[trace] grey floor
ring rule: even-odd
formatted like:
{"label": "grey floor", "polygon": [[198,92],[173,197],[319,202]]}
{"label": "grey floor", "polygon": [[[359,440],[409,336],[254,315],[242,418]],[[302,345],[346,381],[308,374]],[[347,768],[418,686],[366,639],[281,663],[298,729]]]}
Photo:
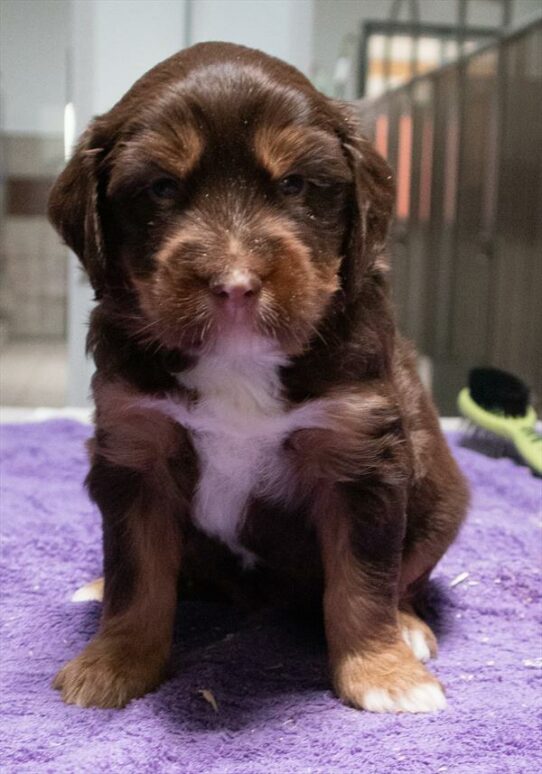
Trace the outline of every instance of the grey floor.
{"label": "grey floor", "polygon": [[0,402],[3,406],[22,407],[63,407],[66,401],[67,361],[67,346],[64,340],[33,340],[11,341],[5,344],[0,351]]}

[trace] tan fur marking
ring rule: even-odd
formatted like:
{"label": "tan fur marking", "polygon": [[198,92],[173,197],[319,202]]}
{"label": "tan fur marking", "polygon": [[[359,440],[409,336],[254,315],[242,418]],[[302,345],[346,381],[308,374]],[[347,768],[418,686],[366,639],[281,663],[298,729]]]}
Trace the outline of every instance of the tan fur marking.
{"label": "tan fur marking", "polygon": [[314,155],[318,154],[324,157],[328,165],[328,172],[338,179],[348,180],[351,176],[347,165],[340,154],[340,144],[338,138],[327,132],[315,128],[290,126],[279,129],[271,125],[266,125],[259,128],[254,135],[253,146],[256,157],[259,162],[270,174],[276,180],[289,173],[296,171],[296,165],[307,155],[307,151],[314,148]]}
{"label": "tan fur marking", "polygon": [[[138,135],[135,139],[120,145],[112,157],[115,161],[108,191],[112,193],[127,183],[126,174],[133,176],[133,172],[139,168],[143,163],[147,164],[151,163],[156,167],[180,179],[187,177],[195,168],[204,151],[204,142],[199,132],[193,127],[188,124],[182,125],[177,124],[173,126],[168,124],[157,130],[149,129]],[[152,155],[148,152],[152,148]]]}

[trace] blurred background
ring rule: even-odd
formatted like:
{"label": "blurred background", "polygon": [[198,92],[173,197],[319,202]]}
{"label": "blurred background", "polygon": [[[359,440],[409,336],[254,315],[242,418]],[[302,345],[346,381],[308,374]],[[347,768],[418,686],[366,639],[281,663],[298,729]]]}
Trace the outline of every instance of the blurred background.
{"label": "blurred background", "polygon": [[397,175],[396,219],[391,242],[394,293],[401,330],[415,341],[420,353],[420,368],[443,414],[456,414],[455,399],[470,366],[492,365],[516,372],[541,396],[542,387],[542,0],[0,0],[0,284],[0,404],[15,407],[87,405],[92,364],[85,359],[83,342],[92,296],[76,261],[60,243],[45,217],[47,193],[78,135],[92,116],[108,110],[142,72],[181,48],[205,40],[227,40],[259,48],[295,64],[327,95],[355,101],[366,130]]}

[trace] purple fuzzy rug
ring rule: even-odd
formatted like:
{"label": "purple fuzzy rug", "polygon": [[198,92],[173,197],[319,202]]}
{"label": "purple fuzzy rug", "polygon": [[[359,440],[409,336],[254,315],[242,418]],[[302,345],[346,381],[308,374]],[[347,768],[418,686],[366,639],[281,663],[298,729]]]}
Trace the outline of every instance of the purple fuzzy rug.
{"label": "purple fuzzy rug", "polygon": [[[541,711],[542,633],[540,620],[542,539],[540,516],[542,482],[508,459],[490,459],[451,438],[457,458],[472,483],[474,495],[470,518],[458,542],[437,568],[431,596],[432,622],[440,634],[440,655],[433,668],[447,688],[449,709],[435,715],[376,715],[343,707],[330,692],[321,633],[279,613],[248,617],[219,605],[188,603],[181,605],[175,656],[176,676],[153,694],[134,702],[121,712],[65,706],[49,685],[56,670],[83,647],[96,629],[100,607],[95,603],[72,604],[69,597],[79,585],[101,574],[100,522],[82,487],[86,464],[83,442],[90,430],[72,420],[2,427],[2,517],[3,549],[1,670],[1,772],[168,772],[218,774],[365,773],[446,772],[459,774],[542,771]],[[217,713],[201,692],[210,690],[218,703]]]}

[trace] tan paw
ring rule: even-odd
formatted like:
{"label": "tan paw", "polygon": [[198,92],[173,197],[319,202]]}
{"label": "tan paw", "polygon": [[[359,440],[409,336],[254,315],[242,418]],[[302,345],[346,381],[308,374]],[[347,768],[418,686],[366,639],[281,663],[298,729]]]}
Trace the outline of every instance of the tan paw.
{"label": "tan paw", "polygon": [[119,708],[125,706],[131,699],[142,696],[157,686],[162,680],[162,668],[152,658],[144,659],[127,645],[123,648],[117,643],[112,647],[105,638],[97,637],[81,654],[66,664],[54,678],[53,687],[60,691],[65,702],[83,707]]}
{"label": "tan paw", "polygon": [[399,624],[403,640],[410,648],[417,659],[424,662],[437,656],[438,648],[436,638],[429,626],[416,615],[412,612],[403,611],[399,611]]}
{"label": "tan paw", "polygon": [[345,657],[335,671],[335,681],[339,697],[348,704],[373,712],[404,712],[419,713],[440,710],[446,708],[446,701],[442,687],[436,679],[413,655],[410,649],[401,641],[381,652]]}

